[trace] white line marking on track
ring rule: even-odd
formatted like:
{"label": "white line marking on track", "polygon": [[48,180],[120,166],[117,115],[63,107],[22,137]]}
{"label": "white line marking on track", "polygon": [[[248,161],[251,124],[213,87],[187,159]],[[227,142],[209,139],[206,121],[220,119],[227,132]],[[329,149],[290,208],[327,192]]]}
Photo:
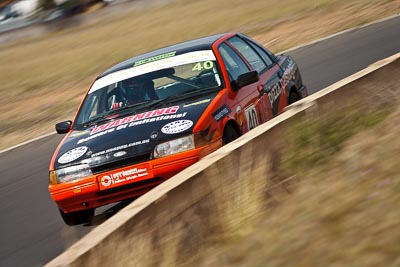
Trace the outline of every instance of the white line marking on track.
{"label": "white line marking on track", "polygon": [[0,155],[1,154],[8,151],[15,149],[24,145],[28,144],[32,142],[37,141],[46,137],[50,136],[54,134],[56,134],[56,132],[50,132],[52,133],[48,133],[32,139],[28,140],[24,142],[11,147],[5,149],[0,151]]}
{"label": "white line marking on track", "polygon": [[313,41],[296,46],[292,48],[290,48],[281,52],[275,53],[278,54],[282,54],[290,52],[298,49],[304,47],[319,43],[323,41],[327,40],[340,35],[370,26],[376,24],[387,21],[389,20],[400,16],[400,12],[399,14],[394,15],[381,19],[362,25],[348,29],[333,34]]}

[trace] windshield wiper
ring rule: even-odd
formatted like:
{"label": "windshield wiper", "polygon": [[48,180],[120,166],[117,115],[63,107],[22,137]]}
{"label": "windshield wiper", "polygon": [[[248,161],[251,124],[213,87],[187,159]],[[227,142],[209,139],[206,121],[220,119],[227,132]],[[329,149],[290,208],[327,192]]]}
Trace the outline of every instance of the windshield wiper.
{"label": "windshield wiper", "polygon": [[211,86],[213,87],[208,87],[196,90],[192,90],[185,93],[185,95],[195,95],[202,94],[215,91],[218,89],[219,90],[221,89],[220,86]]}
{"label": "windshield wiper", "polygon": [[138,103],[137,103],[121,107],[113,110],[104,115],[103,117],[107,117],[116,114],[121,113],[123,111],[130,110],[130,109],[138,107],[149,102],[150,101],[143,101]]}
{"label": "windshield wiper", "polygon": [[104,116],[100,116],[102,117],[99,117],[95,119],[89,121],[83,124],[83,127],[87,128],[88,127],[104,122],[105,122],[111,119],[112,118],[107,118]]}
{"label": "windshield wiper", "polygon": [[152,108],[158,106],[164,105],[178,101],[195,96],[206,93],[214,91],[218,89],[218,90],[221,88],[217,87],[209,87],[207,88],[192,90],[179,94],[175,95],[172,95],[162,99],[155,100],[152,102],[148,102],[148,105],[143,106],[147,108]]}
{"label": "windshield wiper", "polygon": [[144,107],[148,108],[151,108],[162,104],[163,105],[169,103],[175,98],[179,97],[179,95],[173,95],[169,96],[165,98],[154,100],[150,102],[147,103],[149,104]]}
{"label": "windshield wiper", "polygon": [[[143,105],[144,103],[148,103],[148,101],[144,101],[138,103],[122,107],[111,111],[106,114],[95,119],[89,121],[83,124],[84,127],[89,127],[97,124],[102,123],[121,116],[125,114],[120,112],[132,109],[132,108],[136,108],[139,106]],[[115,115],[117,116],[112,116]]]}

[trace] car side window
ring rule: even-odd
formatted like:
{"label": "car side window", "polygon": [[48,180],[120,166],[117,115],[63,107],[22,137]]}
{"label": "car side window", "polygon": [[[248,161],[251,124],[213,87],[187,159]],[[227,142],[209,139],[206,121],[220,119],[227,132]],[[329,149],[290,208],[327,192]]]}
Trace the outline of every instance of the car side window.
{"label": "car side window", "polygon": [[223,60],[229,74],[231,82],[232,81],[237,79],[239,75],[246,73],[250,71],[246,64],[245,63],[239,56],[235,51],[226,44],[223,44],[218,48]]}
{"label": "car side window", "polygon": [[262,48],[256,44],[250,41],[249,42],[249,43],[257,52],[263,59],[265,63],[266,63],[268,67],[272,66],[274,63],[273,59],[272,58],[272,54],[268,53],[264,48]]}
{"label": "car side window", "polygon": [[267,67],[263,60],[250,45],[240,38],[235,36],[229,39],[228,42],[237,49],[250,64],[254,70],[259,71],[257,72],[261,73],[268,68]]}

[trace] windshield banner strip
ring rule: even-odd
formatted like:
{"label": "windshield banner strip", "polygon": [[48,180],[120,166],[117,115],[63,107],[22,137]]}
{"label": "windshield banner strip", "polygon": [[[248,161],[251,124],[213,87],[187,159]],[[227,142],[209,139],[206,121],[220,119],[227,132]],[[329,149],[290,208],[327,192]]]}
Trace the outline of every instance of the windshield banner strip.
{"label": "windshield banner strip", "polygon": [[193,63],[212,60],[216,60],[214,53],[210,50],[199,51],[191,52],[176,56],[163,59],[134,67],[115,72],[110,74],[95,81],[89,92],[89,94],[94,92],[104,87],[123,80],[140,75],[151,72],[167,68]]}

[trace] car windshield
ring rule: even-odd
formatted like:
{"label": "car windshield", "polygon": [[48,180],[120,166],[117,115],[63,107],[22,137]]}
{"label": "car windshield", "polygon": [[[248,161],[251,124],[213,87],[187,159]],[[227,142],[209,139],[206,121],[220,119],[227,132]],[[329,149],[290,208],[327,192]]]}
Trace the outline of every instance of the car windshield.
{"label": "car windshield", "polygon": [[[126,69],[112,73],[100,78],[94,82],[82,104],[77,116],[75,127],[85,127],[125,114],[125,112],[131,113],[140,110],[152,108],[158,105],[163,105],[187,97],[193,96],[215,89],[221,88],[222,80],[218,70],[217,63],[214,54],[210,49],[203,51],[197,51],[175,56],[174,52],[167,54],[164,59],[152,61],[152,58],[136,62],[132,68]],[[154,58],[162,58],[163,55]]]}

